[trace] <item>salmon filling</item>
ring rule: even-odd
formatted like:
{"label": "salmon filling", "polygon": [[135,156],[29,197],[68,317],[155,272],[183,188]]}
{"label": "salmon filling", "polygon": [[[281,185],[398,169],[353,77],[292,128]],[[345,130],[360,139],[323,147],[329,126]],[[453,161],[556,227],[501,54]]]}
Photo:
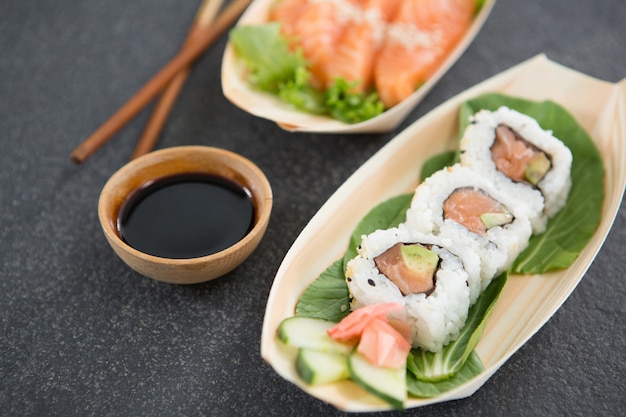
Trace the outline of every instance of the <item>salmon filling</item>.
{"label": "salmon filling", "polygon": [[424,246],[416,244],[406,245],[399,242],[374,259],[375,264],[381,273],[384,275],[397,286],[403,295],[424,293],[429,294],[434,290],[435,284],[435,273],[438,267],[439,261],[439,256]]}
{"label": "salmon filling", "polygon": [[508,126],[501,124],[495,129],[495,139],[491,149],[492,157],[497,169],[513,181],[520,182],[528,182],[536,186],[547,173],[551,167],[551,162],[549,158],[546,154],[523,138],[516,132]]}
{"label": "salmon filling", "polygon": [[500,203],[492,198],[483,191],[467,187],[456,189],[444,202],[443,207],[444,219],[450,219],[460,224],[469,230],[484,237],[490,227],[501,226],[512,222],[513,218],[512,214]]}

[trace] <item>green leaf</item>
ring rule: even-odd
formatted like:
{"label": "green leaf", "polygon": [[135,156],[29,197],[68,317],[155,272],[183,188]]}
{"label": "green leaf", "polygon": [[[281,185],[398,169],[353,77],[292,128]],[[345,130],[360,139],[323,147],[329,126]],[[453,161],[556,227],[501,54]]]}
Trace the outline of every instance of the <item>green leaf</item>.
{"label": "green leaf", "polygon": [[248,70],[248,81],[257,88],[267,91],[277,93],[280,85],[296,78],[296,72],[298,68],[304,68],[307,64],[301,53],[290,51],[288,40],[280,35],[280,24],[274,23],[261,25],[248,25],[238,26],[230,31],[229,38],[237,54],[244,62]]}
{"label": "green leaf", "polygon": [[493,279],[489,286],[483,291],[469,311],[467,319],[457,339],[446,346],[440,351],[435,353],[413,348],[406,365],[408,369],[419,381],[434,382],[449,379],[459,371],[481,338],[488,318],[493,310],[507,280],[507,274],[505,273]]}
{"label": "green leaf", "polygon": [[475,8],[474,13],[475,15],[478,14],[484,5],[486,0],[476,0],[475,3]]}
{"label": "green leaf", "polygon": [[247,77],[249,82],[258,89],[275,94],[284,101],[294,106],[300,110],[314,114],[327,114],[328,110],[325,104],[325,95],[323,91],[315,88],[309,84],[310,73],[307,69],[307,63],[299,49],[293,50],[288,40],[280,34],[280,23],[269,23],[261,25],[249,25],[239,26],[231,30],[230,39],[237,54],[245,63],[248,72]]}
{"label": "green leaf", "polygon": [[343,258],[336,261],[309,285],[300,298],[296,307],[296,315],[301,316],[321,318],[337,322],[347,315],[350,310],[349,305],[350,301],[348,288],[345,282],[345,263],[357,255],[356,248],[360,245],[362,235],[370,233],[378,229],[384,229],[396,226],[404,221],[406,211],[410,205],[412,194],[407,194],[391,198],[373,208],[362,220],[357,226],[351,237],[349,246]]}
{"label": "green leaf", "polygon": [[357,249],[361,243],[362,237],[380,229],[382,230],[397,226],[405,220],[406,212],[410,206],[413,194],[405,194],[391,198],[381,203],[372,209],[359,223],[351,235],[348,248],[344,256],[344,264],[357,255]]}
{"label": "green leaf", "polygon": [[472,351],[463,365],[457,373],[448,379],[434,382],[422,381],[416,378],[413,373],[407,371],[407,390],[410,395],[421,398],[429,398],[446,392],[472,379],[484,371],[484,366],[477,353]]}
{"label": "green leaf", "polygon": [[461,132],[468,125],[468,116],[481,109],[495,110],[504,105],[535,118],[543,129],[550,130],[571,150],[573,157],[571,173],[572,186],[566,206],[550,220],[544,233],[532,236],[527,249],[520,254],[512,268],[512,272],[524,274],[540,274],[569,267],[594,234],[600,221],[601,211],[604,200],[604,183],[605,171],[601,155],[591,138],[570,113],[558,104],[551,101],[536,102],[498,94],[487,94],[465,102],[461,108],[460,117]]}
{"label": "green leaf", "polygon": [[356,84],[351,84],[347,82],[342,78],[337,78],[331,86],[326,90],[326,104],[330,111],[331,116],[336,119],[349,123],[357,123],[377,116],[384,111],[384,105],[376,93],[358,93],[353,90]]}
{"label": "green leaf", "polygon": [[457,151],[448,151],[438,154],[437,154],[430,158],[423,164],[421,172],[420,177],[422,181],[427,178],[434,173],[448,166],[453,165],[456,161],[457,155]]}
{"label": "green leaf", "polygon": [[296,316],[319,318],[329,320],[334,322],[338,322],[350,312],[350,305],[349,292],[345,281],[345,277],[342,258],[331,264],[318,278],[309,285],[300,298],[296,307]]}
{"label": "green leaf", "polygon": [[324,104],[325,97],[324,93],[308,84],[308,80],[310,73],[303,67],[297,67],[294,72],[294,78],[286,80],[279,84],[277,94],[282,100],[293,105],[300,110],[314,114],[326,114],[327,110]]}

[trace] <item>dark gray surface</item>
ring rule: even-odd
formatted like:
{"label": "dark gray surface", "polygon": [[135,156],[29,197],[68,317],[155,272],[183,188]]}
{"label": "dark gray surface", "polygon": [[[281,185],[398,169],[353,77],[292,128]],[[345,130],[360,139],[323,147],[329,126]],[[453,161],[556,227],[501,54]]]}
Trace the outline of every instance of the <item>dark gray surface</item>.
{"label": "dark gray surface", "polygon": [[[149,113],[144,112],[82,166],[69,161],[69,153],[149,79],[178,50],[200,0],[42,0],[36,1],[4,0],[0,6],[0,416],[142,415],[151,416],[209,415],[280,416],[343,415],[335,409],[307,395],[278,376],[259,356],[259,342],[266,299],[276,270],[294,239],[312,216],[339,185],[401,129],[453,95],[542,51],[551,59],[595,77],[615,82],[626,76],[626,3],[622,0],[499,0],[474,44],[398,130],[385,135],[331,136],[286,133],[267,121],[254,118],[230,104],[221,94],[219,70],[224,38],[199,60],[158,144],[158,148],[191,144],[223,147],[249,157],[263,169],[274,187],[275,204],[269,229],[257,251],[245,264],[221,280],[193,286],[177,286],[159,283],[132,272],[110,250],[99,228],[96,209],[99,192],[109,176],[127,161]],[[485,416],[626,415],[625,253],[626,249],[626,212],[623,207],[603,248],[576,290],[552,319],[473,396],[466,399],[388,415],[480,415]]]}

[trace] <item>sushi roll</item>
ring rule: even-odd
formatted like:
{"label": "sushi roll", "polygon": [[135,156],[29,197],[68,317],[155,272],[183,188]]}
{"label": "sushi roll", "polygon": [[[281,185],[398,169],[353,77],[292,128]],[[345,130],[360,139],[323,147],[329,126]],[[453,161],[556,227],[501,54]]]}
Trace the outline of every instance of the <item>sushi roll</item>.
{"label": "sushi roll", "polygon": [[468,250],[448,247],[444,240],[432,235],[411,233],[401,224],[398,228],[379,230],[363,238],[358,255],[347,263],[346,280],[350,293],[352,310],[372,304],[395,302],[403,306],[402,312],[395,313],[395,318],[409,324],[411,330],[412,346],[435,352],[457,338],[466,321],[470,305],[480,292],[480,261],[475,253]]}
{"label": "sushi roll", "polygon": [[532,231],[530,216],[536,214],[516,198],[516,194],[504,192],[495,186],[493,182],[467,167],[458,164],[436,172],[417,187],[410,206],[407,211],[405,224],[408,229],[416,232],[433,234],[451,241],[456,245],[466,246],[476,252],[481,260],[482,289],[486,287],[496,275],[508,269],[521,251],[527,247]]}
{"label": "sushi roll", "polygon": [[565,205],[571,186],[570,174],[572,159],[571,151],[549,131],[542,129],[535,119],[507,107],[501,107],[495,111],[481,110],[472,117],[471,123],[465,131],[460,144],[460,163],[491,179],[498,188],[515,194],[537,214],[531,216],[531,223],[535,234],[545,231],[547,220],[558,212]]}

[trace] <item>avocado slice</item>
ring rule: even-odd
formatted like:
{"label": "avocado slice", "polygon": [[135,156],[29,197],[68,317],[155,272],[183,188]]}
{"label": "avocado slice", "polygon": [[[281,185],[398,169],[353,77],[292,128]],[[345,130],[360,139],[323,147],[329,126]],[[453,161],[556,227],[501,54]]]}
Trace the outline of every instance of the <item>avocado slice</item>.
{"label": "avocado slice", "polygon": [[551,168],[551,163],[549,158],[542,152],[538,152],[530,159],[526,166],[524,174],[527,181],[536,186],[543,178]]}
{"label": "avocado slice", "polygon": [[499,212],[493,213],[484,213],[479,217],[484,224],[487,229],[498,226],[502,226],[510,223],[513,221],[513,217],[511,213],[505,212]]}
{"label": "avocado slice", "polygon": [[437,268],[439,260],[439,258],[437,254],[423,246],[416,244],[411,245],[404,245],[400,248],[403,262],[414,274],[432,279]]}

